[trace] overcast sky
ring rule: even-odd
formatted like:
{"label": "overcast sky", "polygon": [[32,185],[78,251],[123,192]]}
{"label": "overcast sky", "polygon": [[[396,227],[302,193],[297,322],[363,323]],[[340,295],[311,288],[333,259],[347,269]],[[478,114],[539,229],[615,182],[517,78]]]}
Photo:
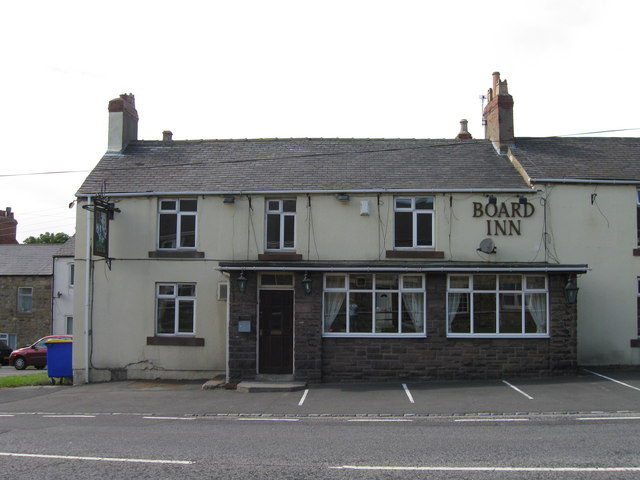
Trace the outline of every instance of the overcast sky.
{"label": "overcast sky", "polygon": [[[453,138],[458,133],[460,119],[467,118],[473,138],[483,138],[480,95],[487,94],[493,71],[500,71],[514,99],[515,136],[551,136],[608,130],[635,129],[607,135],[640,136],[640,65],[638,61],[640,4],[637,0],[575,0],[337,1],[213,1],[16,1],[0,4],[1,77],[0,130],[2,168],[0,172],[0,209],[11,206],[18,221],[18,241],[47,231],[74,234],[75,210],[67,208],[82,181],[107,149],[108,101],[122,93],[134,93],[139,117],[139,139],[162,139],[162,130],[173,130],[174,139],[306,137],[409,138]],[[41,172],[82,171],[42,175]]]}

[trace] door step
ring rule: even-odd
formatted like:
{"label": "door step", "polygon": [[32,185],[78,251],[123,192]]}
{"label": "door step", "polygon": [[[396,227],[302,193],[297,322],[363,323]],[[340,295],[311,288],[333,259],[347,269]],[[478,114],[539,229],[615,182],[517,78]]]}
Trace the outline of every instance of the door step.
{"label": "door step", "polygon": [[293,375],[271,375],[261,374],[256,376],[256,380],[250,381],[243,381],[237,384],[237,391],[246,393],[267,392],[282,392],[302,390],[306,388],[306,382],[295,382]]}
{"label": "door step", "polygon": [[256,374],[256,381],[261,382],[268,382],[272,383],[285,382],[294,382],[294,374]]}

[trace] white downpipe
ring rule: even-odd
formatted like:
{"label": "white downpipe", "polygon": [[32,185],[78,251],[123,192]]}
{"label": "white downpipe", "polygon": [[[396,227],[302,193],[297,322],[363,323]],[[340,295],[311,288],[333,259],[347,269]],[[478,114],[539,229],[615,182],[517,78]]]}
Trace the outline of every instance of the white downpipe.
{"label": "white downpipe", "polygon": [[[91,212],[88,208],[86,214],[86,250],[85,254],[86,258],[85,267],[85,292],[84,315],[84,328],[85,332],[84,337],[84,361],[85,383],[89,383],[89,328],[90,305],[91,297],[90,299],[91,287],[90,285],[91,279]],[[91,206],[92,202],[92,196],[88,195],[87,198],[87,206]]]}

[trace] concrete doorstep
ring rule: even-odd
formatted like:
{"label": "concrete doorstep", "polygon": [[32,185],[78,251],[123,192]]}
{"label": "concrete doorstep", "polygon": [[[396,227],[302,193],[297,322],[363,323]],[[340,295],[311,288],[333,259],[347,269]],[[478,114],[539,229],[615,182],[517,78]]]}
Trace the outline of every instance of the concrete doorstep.
{"label": "concrete doorstep", "polygon": [[307,386],[306,382],[295,382],[292,375],[266,375],[262,374],[256,376],[256,380],[242,381],[237,384],[226,384],[223,377],[218,377],[204,383],[202,389],[212,389],[221,388],[234,389],[240,392],[246,393],[269,392],[283,392],[303,390]]}

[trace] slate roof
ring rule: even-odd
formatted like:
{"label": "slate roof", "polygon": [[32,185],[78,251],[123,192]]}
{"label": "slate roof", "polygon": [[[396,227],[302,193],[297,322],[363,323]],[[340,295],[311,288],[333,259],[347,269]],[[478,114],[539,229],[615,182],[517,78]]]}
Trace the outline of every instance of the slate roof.
{"label": "slate roof", "polygon": [[0,245],[0,276],[20,276],[43,275],[53,275],[53,257],[61,248],[61,244],[21,244],[15,245]]}
{"label": "slate roof", "polygon": [[58,250],[55,254],[56,257],[75,257],[75,235],[72,235],[66,242],[60,246]]}
{"label": "slate roof", "polygon": [[488,140],[352,139],[324,139],[276,139],[173,141],[134,141],[120,154],[107,153],[99,162],[80,188],[77,195],[100,193],[104,189],[104,193],[185,192],[259,192],[280,191],[303,192],[308,191],[409,190],[528,190],[526,183],[511,165],[507,158],[496,153]]}
{"label": "slate roof", "polygon": [[571,179],[600,180],[616,180],[632,182],[640,182],[640,137],[607,137],[575,138],[548,137],[546,138],[516,138],[516,148],[512,148],[512,152],[524,168],[531,179],[550,179],[567,180]]}

